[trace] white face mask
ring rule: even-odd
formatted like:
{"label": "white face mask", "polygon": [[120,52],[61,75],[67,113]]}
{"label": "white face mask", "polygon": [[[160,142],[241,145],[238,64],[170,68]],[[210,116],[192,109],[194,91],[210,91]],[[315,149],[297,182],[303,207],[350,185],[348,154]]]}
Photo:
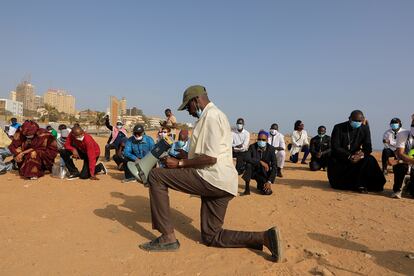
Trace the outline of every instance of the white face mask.
{"label": "white face mask", "polygon": [[115,126],[118,128],[116,129],[122,129],[122,127],[124,126],[120,125]]}
{"label": "white face mask", "polygon": [[242,124],[237,124],[237,129],[239,130],[243,130],[244,125]]}
{"label": "white face mask", "polygon": [[273,136],[277,134],[277,130],[273,129],[269,129],[271,130],[269,131],[272,136],[273,134]]}
{"label": "white face mask", "polygon": [[80,137],[76,137],[76,139],[79,141],[83,141],[84,140],[84,136]]}
{"label": "white face mask", "polygon": [[134,137],[137,141],[141,141],[143,138],[143,136],[138,136],[140,137],[135,136]]}
{"label": "white face mask", "polygon": [[25,137],[28,139],[32,139],[34,136],[34,135],[30,135]]}

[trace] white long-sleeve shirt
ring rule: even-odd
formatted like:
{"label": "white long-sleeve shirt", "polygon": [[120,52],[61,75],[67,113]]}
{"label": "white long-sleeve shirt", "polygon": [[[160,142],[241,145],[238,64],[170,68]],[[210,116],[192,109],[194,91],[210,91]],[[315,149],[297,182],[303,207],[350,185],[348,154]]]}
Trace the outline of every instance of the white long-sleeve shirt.
{"label": "white long-sleeve shirt", "polygon": [[[243,129],[240,133],[238,130],[233,130],[232,133],[233,140],[232,145],[233,150],[236,152],[244,152],[248,150],[250,142],[250,134],[247,130]],[[236,148],[237,145],[241,145],[240,144],[244,145],[240,148]]]}
{"label": "white long-sleeve shirt", "polygon": [[292,138],[292,147],[290,151],[291,154],[293,155],[301,151],[302,146],[307,145],[309,145],[308,136],[306,130],[301,130],[303,131],[293,131],[291,138]]}
{"label": "white long-sleeve shirt", "polygon": [[[276,148],[280,147],[284,149],[286,149],[284,138],[284,135],[279,132],[277,132],[274,136],[270,134],[268,139],[268,143]],[[278,152],[278,150],[275,151]]]}
{"label": "white long-sleeve shirt", "polygon": [[397,149],[397,134],[405,130],[401,128],[400,128],[398,132],[396,133],[391,129],[389,129],[385,132],[383,136],[383,140],[388,140],[390,144],[384,143],[384,148],[388,148],[394,151]]}

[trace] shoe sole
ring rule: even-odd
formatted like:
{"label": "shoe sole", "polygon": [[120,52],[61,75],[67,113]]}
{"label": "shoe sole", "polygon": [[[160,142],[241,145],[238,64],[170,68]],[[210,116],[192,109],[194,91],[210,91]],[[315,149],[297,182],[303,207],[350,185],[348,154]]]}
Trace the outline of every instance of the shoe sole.
{"label": "shoe sole", "polygon": [[[274,227],[269,230],[275,234],[276,242],[277,256],[274,255],[272,251],[272,258],[274,262],[281,262],[281,261],[283,257],[281,242],[279,230],[275,227]],[[269,242],[271,242],[270,239],[269,237]]]}
{"label": "shoe sole", "polygon": [[79,177],[74,177],[76,178],[67,178],[68,181],[79,179]]}

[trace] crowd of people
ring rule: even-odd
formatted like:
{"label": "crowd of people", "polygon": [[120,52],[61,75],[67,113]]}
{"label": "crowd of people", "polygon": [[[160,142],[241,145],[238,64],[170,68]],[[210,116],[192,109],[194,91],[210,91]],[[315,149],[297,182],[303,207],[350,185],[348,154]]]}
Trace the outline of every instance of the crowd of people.
{"label": "crowd of people", "polygon": [[[331,187],[335,189],[357,191],[362,193],[383,191],[386,180],[384,175],[388,174],[388,166],[392,166],[394,175],[393,198],[401,198],[404,181],[408,192],[414,197],[414,137],[414,113],[411,119],[411,129],[403,130],[401,120],[395,117],[390,121],[390,128],[383,135],[382,169],[372,154],[370,126],[361,110],[353,110],[347,120],[334,126],[331,136],[327,136],[327,127],[320,125],[315,136],[310,139],[302,121],[296,121],[288,144],[276,123],[271,124],[269,130],[260,130],[252,144],[250,132],[245,129],[245,119],[237,119],[235,128],[231,129],[227,116],[211,102],[204,86],[190,86],[184,93],[182,105],[177,110],[185,110],[197,120],[191,135],[183,128],[176,136],[177,120],[170,109],[165,110],[166,119],[160,123],[160,127],[156,141],[145,133],[144,125],[138,124],[134,126],[130,138],[121,120],[112,126],[107,115],[105,124],[110,133],[105,149],[104,162],[115,161],[117,169],[124,172],[123,183],[136,181],[126,163],[139,161],[154,149],[156,143],[168,137],[173,142],[166,156],[149,172],[148,181],[153,228],[160,232],[162,236],[139,246],[146,251],[175,251],[181,246],[175,236],[170,217],[168,188],[201,197],[201,233],[203,242],[209,246],[226,247],[245,247],[262,250],[264,246],[269,249],[275,261],[281,261],[280,233],[276,226],[262,232],[247,232],[222,229],[228,202],[237,195],[239,174],[245,182],[244,196],[250,195],[250,181],[255,179],[257,190],[264,195],[271,195],[276,178],[282,178],[287,150],[290,162],[308,165],[310,171],[325,170]],[[100,147],[93,137],[76,124],[70,128],[62,123],[56,131],[50,126],[44,129],[30,119],[20,125],[14,117],[2,136],[0,147],[0,175],[14,169],[25,179],[36,180],[52,169],[59,154],[59,166],[67,170],[67,179],[84,179],[99,180],[97,175],[108,173],[105,164],[99,161]],[[84,160],[80,172],[73,159]],[[11,161],[5,162],[6,157],[12,157]],[[116,151],[111,159],[111,150]],[[306,158],[311,155],[309,165]]]}
{"label": "crowd of people", "polygon": [[232,130],[233,139],[232,148],[233,156],[236,160],[236,170],[245,182],[245,190],[242,195],[250,195],[250,182],[253,178],[257,184],[257,190],[264,195],[272,194],[271,184],[275,182],[275,177],[283,177],[282,171],[285,161],[285,150],[289,150],[291,163],[298,163],[300,159],[298,154],[303,153],[300,164],[307,164],[307,156],[311,154],[309,166],[310,171],[326,170],[330,185],[335,189],[357,191],[361,193],[374,192],[381,192],[386,182],[384,175],[388,175],[388,166],[392,165],[394,174],[394,184],[392,197],[398,199],[402,198],[402,187],[404,180],[407,184],[406,189],[410,195],[414,197],[414,184],[410,184],[410,179],[414,179],[413,175],[414,155],[413,137],[414,133],[414,114],[412,117],[411,130],[403,130],[401,119],[393,118],[390,123],[390,128],[385,132],[383,137],[384,149],[382,153],[382,169],[372,154],[371,135],[369,125],[362,111],[354,110],[350,115],[347,121],[335,125],[331,136],[326,134],[327,130],[325,126],[318,126],[317,135],[309,139],[307,132],[302,121],[298,120],[294,123],[294,129],[290,136],[291,142],[286,146],[285,138],[278,130],[278,124],[272,124],[268,132],[260,129],[255,143],[250,145],[250,133],[246,130],[243,117],[236,120],[236,127]]}

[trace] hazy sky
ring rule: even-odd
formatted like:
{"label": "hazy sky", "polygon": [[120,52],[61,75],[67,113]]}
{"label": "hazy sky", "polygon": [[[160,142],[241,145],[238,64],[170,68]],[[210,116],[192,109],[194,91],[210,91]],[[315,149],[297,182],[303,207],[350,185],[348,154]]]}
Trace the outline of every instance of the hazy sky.
{"label": "hazy sky", "polygon": [[[65,89],[77,97],[77,109],[93,108],[106,111],[109,95],[126,96],[129,107],[137,106],[149,115],[161,115],[166,107],[176,108],[181,103],[183,90],[192,83],[206,86],[211,98],[228,116],[233,125],[238,117],[245,118],[247,129],[253,131],[269,127],[271,123],[278,122],[283,133],[291,132],[295,120],[302,119],[308,132],[315,134],[317,126],[325,124],[330,132],[334,124],[345,120],[353,109],[362,109],[370,121],[375,148],[381,148],[381,137],[391,118],[398,115],[408,127],[410,114],[414,112],[414,0],[282,1],[88,1],[36,1],[2,0],[0,6],[0,97],[5,97],[25,75],[30,73],[38,94],[43,94],[48,87]],[[179,120],[194,121],[184,112],[175,112]]]}

